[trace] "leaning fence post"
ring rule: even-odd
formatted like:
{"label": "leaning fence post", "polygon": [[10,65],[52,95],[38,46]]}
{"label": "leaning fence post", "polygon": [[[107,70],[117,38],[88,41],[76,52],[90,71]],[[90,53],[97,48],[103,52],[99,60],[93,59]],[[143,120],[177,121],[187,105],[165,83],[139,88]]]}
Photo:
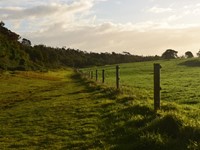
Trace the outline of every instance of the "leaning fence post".
{"label": "leaning fence post", "polygon": [[105,79],[105,70],[103,68],[102,73],[102,83],[104,83]]}
{"label": "leaning fence post", "polygon": [[119,79],[120,81],[119,74],[119,65],[117,65],[116,68],[116,88],[119,89]]}
{"label": "leaning fence post", "polygon": [[98,70],[96,70],[96,81],[98,81]]}
{"label": "leaning fence post", "polygon": [[91,79],[93,79],[93,71],[91,71]]}
{"label": "leaning fence post", "polygon": [[159,64],[154,64],[154,109],[155,111],[159,109],[160,109],[160,89],[161,91],[160,82],[160,73],[161,65]]}

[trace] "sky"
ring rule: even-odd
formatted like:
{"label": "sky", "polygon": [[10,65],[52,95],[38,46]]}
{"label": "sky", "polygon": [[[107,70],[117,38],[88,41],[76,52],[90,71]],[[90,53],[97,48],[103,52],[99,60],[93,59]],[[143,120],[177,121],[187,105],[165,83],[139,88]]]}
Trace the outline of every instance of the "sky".
{"label": "sky", "polygon": [[0,18],[6,25],[9,29],[21,35],[21,37],[29,39],[33,45],[42,44],[54,47],[64,47],[77,49],[89,52],[112,52],[121,53],[124,51],[139,55],[161,55],[167,49],[173,49],[177,51],[179,56],[183,56],[186,51],[191,51],[194,55],[200,50],[200,0],[140,0],[0,0]]}

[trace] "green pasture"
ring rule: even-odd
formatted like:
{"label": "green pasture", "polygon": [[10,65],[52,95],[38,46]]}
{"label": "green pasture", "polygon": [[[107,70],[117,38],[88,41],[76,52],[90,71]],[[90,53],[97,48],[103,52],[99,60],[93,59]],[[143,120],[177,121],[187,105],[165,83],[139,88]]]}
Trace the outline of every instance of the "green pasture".
{"label": "green pasture", "polygon": [[[90,80],[83,78],[71,69],[67,69],[45,72],[1,72],[0,77],[0,149],[11,150],[25,149],[30,150],[42,149],[51,150],[60,150],[99,149],[146,150],[175,150],[179,149],[184,150],[195,150],[200,148],[200,125],[199,120],[200,112],[198,99],[189,102],[183,99],[165,100],[162,101],[162,109],[157,112],[153,110],[152,90],[152,66],[153,62],[146,62],[144,63],[121,64],[121,82],[122,90],[119,91],[112,87],[114,84],[114,77],[106,75],[108,79],[110,78],[112,82],[108,83],[106,78],[106,84],[105,86]],[[197,72],[194,68],[176,65],[179,61],[164,61],[160,64],[163,66],[162,73],[162,80],[168,80],[163,83],[169,83],[168,77],[170,74],[166,66],[173,68],[173,64],[180,74],[181,70],[188,69],[188,73]],[[113,70],[114,66],[107,66],[110,70],[110,75],[114,74]],[[190,76],[185,73],[185,81]],[[174,71],[170,76],[176,76]],[[137,77],[133,81],[132,76]],[[191,93],[196,93],[191,89]],[[140,83],[136,86],[132,86],[138,83]],[[131,69],[132,75],[129,72]],[[168,74],[164,75],[165,71]],[[174,86],[179,84],[177,82]],[[171,87],[166,85],[164,87]],[[125,78],[130,80],[124,80]]]}
{"label": "green pasture", "polygon": [[[161,97],[163,101],[168,101],[181,103],[185,104],[189,103],[194,105],[200,107],[200,70],[200,66],[188,66],[183,64],[184,62],[193,59],[178,59],[174,60],[170,60],[150,62],[141,62],[124,64],[120,64],[120,88],[128,90],[133,93],[137,94],[141,93],[141,95],[146,99],[153,100],[153,64],[158,63],[162,66],[161,73]],[[98,82],[101,83],[102,77],[101,73],[103,68],[105,71],[105,85],[111,87],[115,87],[116,83],[116,79],[115,75],[116,69],[114,64],[110,66],[105,66],[99,67],[87,68],[82,71],[86,72],[93,71],[94,76],[93,80],[95,80],[95,70],[98,69]]]}

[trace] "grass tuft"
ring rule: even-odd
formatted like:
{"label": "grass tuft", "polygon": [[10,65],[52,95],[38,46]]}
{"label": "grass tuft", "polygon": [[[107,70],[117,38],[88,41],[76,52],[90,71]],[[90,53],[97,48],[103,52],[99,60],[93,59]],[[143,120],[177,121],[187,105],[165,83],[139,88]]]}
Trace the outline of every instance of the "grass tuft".
{"label": "grass tuft", "polygon": [[175,138],[176,137],[179,135],[180,135],[180,131],[182,126],[183,126],[182,120],[181,120],[174,114],[168,114],[161,118],[158,118],[154,120],[148,125],[146,130],[159,132],[160,133],[170,136]]}

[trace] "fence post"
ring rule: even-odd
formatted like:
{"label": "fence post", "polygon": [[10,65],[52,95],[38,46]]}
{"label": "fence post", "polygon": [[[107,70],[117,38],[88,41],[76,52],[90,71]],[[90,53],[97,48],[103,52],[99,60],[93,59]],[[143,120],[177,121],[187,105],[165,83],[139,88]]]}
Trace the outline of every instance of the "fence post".
{"label": "fence post", "polygon": [[93,71],[91,71],[91,79],[93,79]]}
{"label": "fence post", "polygon": [[119,65],[117,65],[116,68],[116,88],[119,89],[119,79],[120,81],[119,74]]}
{"label": "fence post", "polygon": [[102,83],[106,82],[105,81],[105,70],[103,68],[102,73]]}
{"label": "fence post", "polygon": [[98,70],[96,70],[96,81],[98,81]]}
{"label": "fence post", "polygon": [[160,72],[161,66],[160,64],[156,64],[155,62],[154,67],[154,109],[156,112],[159,108],[160,110],[160,89],[161,91],[160,82]]}

